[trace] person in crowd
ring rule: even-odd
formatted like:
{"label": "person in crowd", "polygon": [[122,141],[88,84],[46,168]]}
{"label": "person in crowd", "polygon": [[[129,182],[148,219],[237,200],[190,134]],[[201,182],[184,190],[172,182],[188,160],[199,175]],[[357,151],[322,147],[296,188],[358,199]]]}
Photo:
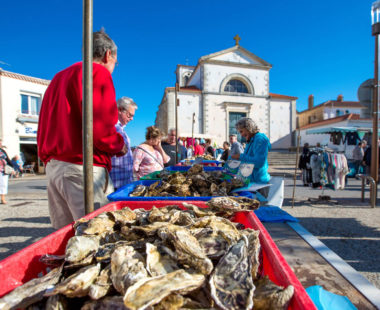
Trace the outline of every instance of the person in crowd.
{"label": "person in crowd", "polygon": [[130,140],[125,130],[128,123],[133,120],[137,107],[136,103],[130,98],[126,97],[122,97],[117,100],[118,114],[118,120],[115,126],[117,132],[121,134],[124,140],[127,150],[126,154],[122,156],[116,157],[118,156],[112,156],[112,169],[110,172],[110,176],[112,180],[115,190],[129,183],[133,182],[133,157],[130,145]]}
{"label": "person in crowd", "polygon": [[2,145],[2,141],[0,138],[0,203],[3,204],[7,204],[5,197],[8,192],[8,182],[9,176],[6,172],[6,166],[8,165],[13,168],[11,161],[8,156],[6,151],[5,150],[5,146]]}
{"label": "person in crowd", "polygon": [[244,148],[243,147],[237,140],[237,135],[233,134],[232,133],[229,137],[230,142],[231,146],[230,154],[231,158],[233,155],[242,154],[244,152]]}
{"label": "person in crowd", "polygon": [[210,156],[215,157],[215,150],[212,146],[211,143],[211,139],[205,139],[205,145],[204,150],[205,148],[205,154],[212,155]]}
{"label": "person in crowd", "polygon": [[185,146],[184,145],[183,141],[180,139],[179,138],[178,143],[180,150],[181,156],[181,160],[186,159],[187,157],[187,150]]}
{"label": "person in crowd", "polygon": [[[165,167],[170,166],[172,166],[176,164],[176,142],[177,136],[176,129],[174,128],[170,128],[172,129],[169,129],[166,141],[163,141],[161,144],[164,151],[170,158],[169,162],[165,163]],[[186,157],[182,148],[180,144],[178,147],[178,153],[177,157],[179,162],[182,160],[186,158]]]}
{"label": "person in crowd", "polygon": [[195,139],[194,146],[194,156],[201,155],[205,154],[204,153],[204,149],[202,145],[200,145],[200,141],[197,139]]}
{"label": "person in crowd", "polygon": [[170,162],[170,157],[166,154],[161,145],[161,141],[162,135],[160,129],[154,126],[147,127],[146,137],[146,141],[136,147],[133,153],[133,171],[137,179],[139,179],[143,176],[151,173],[157,171],[163,170],[164,164]]}
{"label": "person in crowd", "polygon": [[303,149],[302,153],[300,156],[298,167],[302,172],[302,177],[303,185],[305,186],[309,186],[312,182],[312,171],[310,165],[310,161],[311,153],[309,147],[309,143],[305,143]]}
{"label": "person in crowd", "polygon": [[[56,74],[46,90],[41,107],[37,137],[38,152],[39,156],[46,166],[46,173],[48,181],[48,200],[51,223],[54,228],[58,229],[85,215],[83,175],[82,122],[82,62],[78,62]],[[108,203],[107,197],[114,189],[108,173],[111,169],[111,157],[115,155],[124,155],[127,150],[123,138],[116,130],[115,125],[118,119],[118,112],[116,103],[115,90],[111,75],[117,63],[117,48],[114,41],[103,30],[93,33],[93,170],[94,198],[95,209]]]}
{"label": "person in crowd", "polygon": [[[270,179],[270,176],[268,172],[268,163],[267,159],[268,153],[271,147],[268,137],[264,134],[259,132],[259,129],[256,123],[250,118],[242,118],[235,124],[236,128],[243,137],[247,140],[247,145],[245,149],[243,154],[235,154],[230,156],[234,159],[237,159],[245,162],[254,163],[254,168],[251,177],[251,181],[257,183],[268,183]],[[264,197],[267,197],[269,191],[269,187],[265,187],[259,191]]]}
{"label": "person in crowd", "polygon": [[223,144],[223,146],[224,152],[223,152],[221,157],[220,159],[224,161],[227,161],[228,157],[229,159],[230,153],[230,143],[226,141]]}
{"label": "person in crowd", "polygon": [[365,140],[361,140],[355,147],[353,151],[353,157],[355,170],[355,174],[359,174],[360,173],[360,169],[362,166],[364,155],[366,145],[366,141]]}
{"label": "person in crowd", "polygon": [[23,162],[21,160],[19,155],[15,155],[11,160],[12,165],[14,170],[15,170],[15,176],[17,177],[22,176],[23,170]]}
{"label": "person in crowd", "polygon": [[[370,145],[368,145],[365,150],[363,158],[362,164],[365,168],[365,174],[369,176],[371,175],[371,160],[372,146]],[[380,155],[379,157],[379,168],[380,166]],[[380,145],[380,139],[378,142],[378,145]],[[380,146],[379,148],[379,155],[380,153]]]}

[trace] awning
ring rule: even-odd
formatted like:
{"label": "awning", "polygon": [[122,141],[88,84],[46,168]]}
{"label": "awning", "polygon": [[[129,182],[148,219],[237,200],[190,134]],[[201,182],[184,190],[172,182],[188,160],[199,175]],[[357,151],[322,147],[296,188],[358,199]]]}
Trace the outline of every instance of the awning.
{"label": "awning", "polygon": [[328,134],[338,132],[344,133],[353,132],[372,132],[372,130],[371,128],[353,127],[326,127],[324,128],[320,128],[307,130],[306,133],[307,134]]}

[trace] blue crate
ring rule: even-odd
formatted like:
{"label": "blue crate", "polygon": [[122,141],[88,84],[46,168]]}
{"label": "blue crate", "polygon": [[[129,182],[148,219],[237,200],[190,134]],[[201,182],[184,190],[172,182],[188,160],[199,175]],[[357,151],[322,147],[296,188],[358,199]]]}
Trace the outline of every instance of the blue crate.
{"label": "blue crate", "polygon": [[[187,201],[185,200],[194,201],[208,201],[216,196],[208,196],[196,197],[192,196],[186,197],[159,197],[161,196],[153,197],[131,197],[129,196],[138,185],[142,185],[149,186],[158,180],[140,180],[126,185],[120,188],[112,194],[108,195],[108,199],[111,201],[145,201],[168,200],[182,200]],[[244,192],[240,194],[239,192],[240,196],[244,196],[250,198],[254,198],[254,194],[248,192]]]}

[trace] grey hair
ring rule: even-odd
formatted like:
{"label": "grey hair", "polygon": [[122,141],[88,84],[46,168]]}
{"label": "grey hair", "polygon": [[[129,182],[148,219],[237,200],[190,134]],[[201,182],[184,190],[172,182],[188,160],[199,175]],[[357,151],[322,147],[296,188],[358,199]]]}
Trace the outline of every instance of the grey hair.
{"label": "grey hair", "polygon": [[250,118],[244,117],[246,118],[241,118],[236,124],[235,126],[237,130],[241,129],[245,129],[252,134],[259,132],[259,129],[257,124]]}
{"label": "grey hair", "polygon": [[168,134],[173,131],[175,131],[177,136],[178,136],[178,132],[177,132],[176,128],[172,127],[174,128],[170,128],[168,131]]}
{"label": "grey hair", "polygon": [[126,109],[130,106],[135,107],[133,108],[137,109],[137,105],[133,100],[132,98],[126,97],[125,96],[120,98],[117,101],[117,106],[119,110],[122,109]]}
{"label": "grey hair", "polygon": [[109,49],[111,51],[111,55],[115,56],[117,51],[117,47],[113,40],[106,34],[103,28],[99,31],[93,33],[93,59],[96,60],[102,60],[106,54],[106,53]]}

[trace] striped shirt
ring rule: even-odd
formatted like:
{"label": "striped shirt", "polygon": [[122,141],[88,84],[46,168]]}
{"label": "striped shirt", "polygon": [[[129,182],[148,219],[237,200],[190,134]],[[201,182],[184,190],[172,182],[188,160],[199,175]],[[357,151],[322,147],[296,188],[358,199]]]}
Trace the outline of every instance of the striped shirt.
{"label": "striped shirt", "polygon": [[127,125],[122,126],[119,120],[115,126],[118,133],[119,133],[123,136],[124,142],[127,148],[127,153],[124,155],[119,157],[113,156],[111,160],[112,162],[112,169],[110,172],[110,176],[112,180],[113,184],[115,188],[119,188],[129,183],[133,182],[133,159],[132,152],[130,146],[130,140],[128,136],[125,131],[125,126]]}

